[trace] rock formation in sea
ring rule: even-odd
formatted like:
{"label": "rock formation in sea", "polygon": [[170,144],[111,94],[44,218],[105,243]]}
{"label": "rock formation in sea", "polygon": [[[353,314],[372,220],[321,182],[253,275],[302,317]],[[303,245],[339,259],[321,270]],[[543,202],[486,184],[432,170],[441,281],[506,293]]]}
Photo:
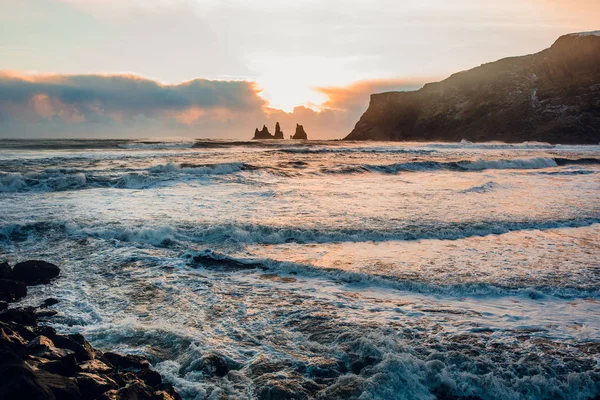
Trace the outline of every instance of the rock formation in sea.
{"label": "rock formation in sea", "polygon": [[494,141],[515,142],[534,141],[571,144],[596,144],[600,142],[600,31],[561,36],[551,47],[536,54],[507,58],[455,74],[440,82],[426,84],[421,90],[408,92],[390,92],[371,95],[370,105],[346,140],[444,141]]}
{"label": "rock formation in sea", "polygon": [[297,124],[295,133],[292,137],[291,135],[291,139],[297,139],[308,140],[307,135],[302,125]]}
{"label": "rock formation in sea", "polygon": [[268,129],[265,125],[263,125],[263,129],[259,131],[256,127],[253,139],[274,139],[274,136],[270,134],[269,130]]}
{"label": "rock formation in sea", "polygon": [[276,123],[275,132],[273,138],[276,139],[284,139],[284,135],[282,130],[281,130],[279,122]]}
{"label": "rock formation in sea", "polygon": [[49,308],[60,301],[51,297],[37,307],[25,307],[9,308],[9,304],[27,295],[27,286],[49,283],[59,275],[60,269],[55,265],[44,261],[30,260],[11,267],[7,262],[0,263],[0,399],[23,399],[34,400],[57,399],[101,399],[180,400],[180,397],[170,384],[163,382],[160,374],[152,369],[147,359],[137,355],[125,355],[97,350],[80,334],[59,334],[48,324],[39,325],[38,321],[45,322],[58,312]]}

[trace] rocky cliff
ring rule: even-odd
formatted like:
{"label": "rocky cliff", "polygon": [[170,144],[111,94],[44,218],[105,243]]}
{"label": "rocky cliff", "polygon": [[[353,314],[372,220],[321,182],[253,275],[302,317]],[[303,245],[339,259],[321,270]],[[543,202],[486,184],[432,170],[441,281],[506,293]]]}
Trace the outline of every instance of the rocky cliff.
{"label": "rocky cliff", "polygon": [[512,142],[535,141],[574,144],[594,144],[600,142],[600,31],[561,36],[551,47],[536,54],[503,59],[466,71],[455,74],[440,82],[427,84],[421,90],[410,92],[391,92],[372,95],[368,109],[345,140],[447,141],[499,141]]}

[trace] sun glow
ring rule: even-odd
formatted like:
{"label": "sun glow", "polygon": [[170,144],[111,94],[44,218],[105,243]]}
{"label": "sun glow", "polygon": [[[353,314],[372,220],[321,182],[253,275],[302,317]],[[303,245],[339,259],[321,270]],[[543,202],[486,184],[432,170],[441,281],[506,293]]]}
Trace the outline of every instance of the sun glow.
{"label": "sun glow", "polygon": [[287,57],[267,55],[259,55],[252,64],[253,69],[261,73],[256,79],[262,89],[260,96],[269,101],[270,107],[277,108],[287,112],[293,111],[294,107],[303,106],[318,110],[328,100],[328,96],[316,88],[328,86],[346,86],[360,79],[356,73],[352,73],[346,66],[354,60],[346,58],[338,59],[322,57],[299,56]]}

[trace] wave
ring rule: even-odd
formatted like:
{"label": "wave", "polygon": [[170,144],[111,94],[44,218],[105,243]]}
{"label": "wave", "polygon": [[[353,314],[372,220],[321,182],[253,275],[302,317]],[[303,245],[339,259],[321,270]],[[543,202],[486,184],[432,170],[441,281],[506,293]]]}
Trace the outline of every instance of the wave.
{"label": "wave", "polygon": [[301,154],[310,154],[333,153],[385,153],[408,154],[430,154],[436,152],[435,150],[412,149],[393,147],[340,147],[336,148],[328,147],[322,147],[314,148],[303,146],[305,147],[287,148],[278,150],[279,152]]}
{"label": "wave", "polygon": [[72,222],[39,222],[27,224],[8,224],[0,227],[0,239],[9,240],[19,240],[24,237],[43,235],[47,237],[48,233],[62,233],[74,238],[89,237],[107,240],[117,240],[125,242],[137,242],[155,245],[185,245],[189,243],[216,244],[226,246],[233,245],[272,244],[298,243],[302,244],[346,242],[377,242],[401,240],[407,241],[433,239],[442,240],[454,240],[477,236],[497,235],[514,231],[585,227],[600,223],[600,216],[576,219],[528,221],[494,221],[448,222],[424,221],[418,225],[412,224],[397,228],[379,229],[324,228],[320,229],[252,224],[226,223],[184,223],[171,226],[163,225],[150,225],[80,224]]}
{"label": "wave", "polygon": [[183,149],[188,149],[194,147],[195,141],[193,140],[181,140],[177,141],[173,140],[174,141],[139,141],[123,143],[118,144],[118,147],[124,149],[152,150],[160,150]]}
{"label": "wave", "polygon": [[355,173],[372,172],[394,174],[401,172],[433,171],[442,170],[464,172],[474,171],[516,169],[525,170],[551,168],[553,167],[571,165],[600,164],[600,159],[592,158],[571,159],[565,158],[538,157],[534,158],[503,159],[495,160],[465,160],[448,162],[428,161],[416,161],[383,165],[371,164],[349,165],[338,165],[332,168],[330,167],[321,168],[321,172],[326,173]]}
{"label": "wave", "polygon": [[207,164],[185,164],[170,163],[155,166],[145,169],[117,174],[113,172],[58,169],[49,169],[42,172],[21,173],[15,172],[0,172],[0,192],[8,193],[21,192],[46,192],[70,190],[89,188],[104,188],[143,189],[161,183],[172,181],[184,181],[185,177],[219,175],[231,174],[242,171],[256,169],[251,165],[239,162],[237,163]]}
{"label": "wave", "polygon": [[332,267],[328,268],[320,268],[310,264],[281,261],[267,258],[257,258],[235,257],[208,249],[198,252],[188,251],[183,256],[189,265],[195,268],[201,267],[226,271],[246,270],[251,269],[271,270],[280,273],[322,278],[327,278],[346,283],[375,285],[414,293],[446,295],[454,297],[475,296],[516,296],[538,300],[548,296],[553,296],[563,298],[583,298],[600,296],[600,289],[596,287],[592,288],[585,286],[566,286],[562,287],[552,286],[511,286],[493,283],[473,282],[447,284],[431,283],[415,279],[408,279],[379,274],[348,271]]}

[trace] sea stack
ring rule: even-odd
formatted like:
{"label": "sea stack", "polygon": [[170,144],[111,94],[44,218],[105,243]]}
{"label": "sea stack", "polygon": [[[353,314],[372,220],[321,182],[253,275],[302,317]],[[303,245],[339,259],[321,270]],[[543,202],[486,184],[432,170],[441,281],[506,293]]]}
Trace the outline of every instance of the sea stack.
{"label": "sea stack", "polygon": [[258,139],[274,139],[274,136],[269,133],[268,129],[264,124],[262,130],[255,129],[253,140]]}
{"label": "sea stack", "polygon": [[292,137],[291,135],[291,139],[296,139],[305,140],[309,139],[307,137],[306,131],[305,133],[303,126],[299,124],[297,124],[295,133]]}
{"label": "sea stack", "polygon": [[273,138],[274,139],[284,139],[284,135],[280,127],[279,121],[278,123],[277,121],[275,128],[275,132]]}

